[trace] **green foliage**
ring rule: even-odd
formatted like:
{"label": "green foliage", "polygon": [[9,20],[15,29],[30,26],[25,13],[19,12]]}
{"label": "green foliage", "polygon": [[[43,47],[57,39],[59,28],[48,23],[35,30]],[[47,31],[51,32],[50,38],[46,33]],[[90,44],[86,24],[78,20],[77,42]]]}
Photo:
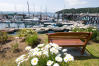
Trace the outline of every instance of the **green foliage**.
{"label": "green foliage", "polygon": [[98,29],[97,36],[98,41],[99,39],[99,31]]}
{"label": "green foliage", "polygon": [[19,33],[19,37],[28,37],[26,36],[31,35],[35,33],[35,31],[31,29],[21,29],[20,31],[19,29],[18,35]]}
{"label": "green foliage", "polygon": [[85,29],[76,27],[77,28],[73,28],[72,31],[75,32],[86,32]]}
{"label": "green foliage", "polygon": [[0,30],[0,41],[1,43],[5,43],[7,41],[8,37],[7,33],[5,32],[1,32]]}
{"label": "green foliage", "polygon": [[95,8],[83,8],[73,9],[75,8],[70,9],[66,9],[56,12],[57,13],[99,13],[99,7]]}
{"label": "green foliage", "polygon": [[98,32],[96,28],[90,27],[85,29],[83,28],[79,28],[77,27],[71,30],[74,32],[92,32],[92,38],[90,39],[95,40],[96,40],[97,36],[98,33],[96,32]]}
{"label": "green foliage", "polygon": [[99,30],[98,30],[95,32],[93,33],[98,35],[93,36],[93,37],[97,36],[96,37],[94,40],[95,42],[99,42]]}
{"label": "green foliage", "polygon": [[38,43],[38,37],[37,32],[33,31],[35,30],[29,29],[22,29],[17,33],[19,33],[19,37],[24,37],[27,44],[31,46],[35,46],[33,45]]}
{"label": "green foliage", "polygon": [[34,46],[32,45],[37,44],[38,40],[38,38],[37,33],[36,33],[32,35],[28,35],[26,38],[26,41],[29,46]]}

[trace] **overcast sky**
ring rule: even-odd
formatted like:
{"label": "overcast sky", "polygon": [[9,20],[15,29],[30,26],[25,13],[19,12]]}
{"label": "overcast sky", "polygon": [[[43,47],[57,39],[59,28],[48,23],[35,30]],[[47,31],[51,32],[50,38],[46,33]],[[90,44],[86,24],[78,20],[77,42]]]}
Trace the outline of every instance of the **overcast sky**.
{"label": "overcast sky", "polygon": [[43,12],[47,10],[47,11],[52,12],[56,12],[57,11],[66,8],[64,9],[69,8],[76,8],[91,7],[99,7],[99,0],[4,0],[0,0],[0,11],[27,11],[27,1],[29,2],[30,7],[30,11],[36,11],[34,12],[38,11],[42,11]]}

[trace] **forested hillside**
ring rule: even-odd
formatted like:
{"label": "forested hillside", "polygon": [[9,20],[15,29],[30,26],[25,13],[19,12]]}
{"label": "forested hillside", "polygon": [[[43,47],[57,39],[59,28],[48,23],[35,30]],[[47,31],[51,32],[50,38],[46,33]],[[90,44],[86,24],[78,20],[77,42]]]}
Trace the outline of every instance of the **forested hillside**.
{"label": "forested hillside", "polygon": [[56,12],[57,13],[99,13],[99,7],[95,7],[97,8],[80,8],[76,9],[74,8],[70,9],[66,9]]}

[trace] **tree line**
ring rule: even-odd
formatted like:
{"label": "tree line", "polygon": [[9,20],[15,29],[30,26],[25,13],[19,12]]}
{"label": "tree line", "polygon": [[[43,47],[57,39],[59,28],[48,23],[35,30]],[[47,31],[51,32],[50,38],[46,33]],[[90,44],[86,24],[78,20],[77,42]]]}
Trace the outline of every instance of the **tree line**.
{"label": "tree line", "polygon": [[99,13],[99,7],[94,7],[96,8],[82,8],[74,9],[76,8],[69,9],[65,9],[55,12],[58,13],[63,13],[61,14],[66,13],[75,13],[73,14],[80,13]]}

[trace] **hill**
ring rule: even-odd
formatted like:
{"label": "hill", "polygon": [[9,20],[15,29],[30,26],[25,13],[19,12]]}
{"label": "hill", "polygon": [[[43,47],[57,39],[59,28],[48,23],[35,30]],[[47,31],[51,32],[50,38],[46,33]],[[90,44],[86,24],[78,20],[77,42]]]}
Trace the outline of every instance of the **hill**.
{"label": "hill", "polygon": [[55,13],[99,13],[99,7],[96,7],[92,8],[82,8],[74,9],[76,8],[68,9],[64,9],[57,12]]}

